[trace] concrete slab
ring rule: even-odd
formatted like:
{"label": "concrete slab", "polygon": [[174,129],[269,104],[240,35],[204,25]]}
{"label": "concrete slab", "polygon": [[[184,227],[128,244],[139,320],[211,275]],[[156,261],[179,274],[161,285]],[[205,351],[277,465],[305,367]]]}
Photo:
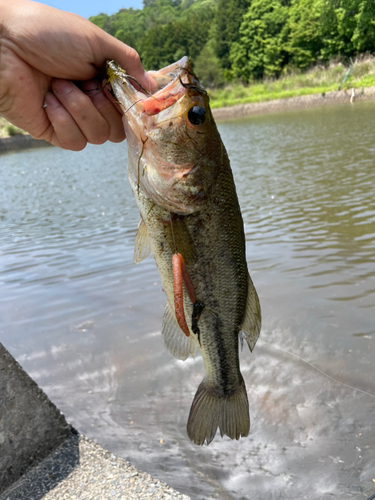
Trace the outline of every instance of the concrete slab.
{"label": "concrete slab", "polygon": [[81,435],[67,423],[63,415],[0,343],[0,500],[51,500],[60,499],[69,500],[160,499],[190,500],[188,496],[179,493],[160,481],[143,472],[139,472],[126,461],[112,454],[95,443]]}
{"label": "concrete slab", "polygon": [[16,480],[31,467],[44,458],[71,435],[71,428],[62,414],[37,385],[26,373],[5,348],[0,343],[0,493]]}

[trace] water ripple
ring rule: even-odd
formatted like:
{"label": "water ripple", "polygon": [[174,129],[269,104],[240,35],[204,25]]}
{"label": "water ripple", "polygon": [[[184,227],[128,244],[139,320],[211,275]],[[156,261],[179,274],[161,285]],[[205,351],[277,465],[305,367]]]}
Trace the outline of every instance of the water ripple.
{"label": "water ripple", "polygon": [[[337,495],[350,498],[353,487],[368,489],[374,467],[373,402],[339,387],[296,359],[267,346],[257,346],[253,354],[241,352],[241,361],[248,390],[252,417],[251,436],[238,442],[216,439],[209,448],[196,449],[186,438],[185,426],[191,399],[203,375],[202,358],[180,365],[165,350],[159,334],[165,299],[152,258],[134,266],[132,256],[139,214],[126,178],[126,145],[107,144],[76,153],[50,148],[1,156],[0,169],[0,338],[81,431],[195,498],[248,498],[249,491],[258,498],[305,498],[321,500]],[[245,225],[248,264],[261,300],[263,314],[262,340],[305,358],[333,377],[373,393],[375,279],[374,140],[373,125],[375,103],[257,117],[223,124],[219,127],[232,163]]]}

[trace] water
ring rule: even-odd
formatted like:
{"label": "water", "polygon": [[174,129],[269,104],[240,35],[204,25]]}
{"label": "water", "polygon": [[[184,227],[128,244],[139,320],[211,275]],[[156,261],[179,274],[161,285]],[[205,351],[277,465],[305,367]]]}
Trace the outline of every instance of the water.
{"label": "water", "polygon": [[185,428],[191,401],[204,373],[202,360],[176,361],[163,347],[160,331],[165,296],[152,258],[135,266],[131,259],[139,216],[126,177],[126,145],[89,146],[80,154],[49,148],[0,156],[0,339],[79,431],[195,499],[365,499],[375,492],[375,467],[374,398],[339,384],[284,350],[305,359],[334,379],[375,395],[374,369],[375,347],[375,134],[373,124],[375,103],[360,104],[257,117],[220,124],[220,130],[231,159],[245,223],[249,267],[261,300],[264,321],[260,341],[251,355],[246,346],[241,354],[241,365],[248,390],[251,416],[251,436],[234,442],[217,437],[209,447],[197,447],[188,440]]}

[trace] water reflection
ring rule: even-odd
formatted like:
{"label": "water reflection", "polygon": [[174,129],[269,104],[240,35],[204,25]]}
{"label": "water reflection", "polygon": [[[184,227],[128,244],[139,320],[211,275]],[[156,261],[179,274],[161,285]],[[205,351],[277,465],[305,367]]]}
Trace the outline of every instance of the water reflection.
{"label": "water reflection", "polygon": [[151,258],[135,266],[132,262],[133,243],[139,216],[125,176],[125,145],[93,146],[78,154],[49,149],[4,155],[0,159],[0,252],[0,339],[78,428],[93,439],[196,499],[292,499],[365,498],[374,492],[375,440],[373,429],[374,399],[336,383],[297,358],[275,348],[281,348],[307,360],[336,380],[375,394],[374,375],[375,333],[374,325],[375,255],[374,164],[375,152],[372,122],[375,103],[362,104],[267,116],[220,124],[220,129],[231,158],[245,224],[249,266],[262,301],[264,324],[260,342],[252,355],[245,349],[240,359],[249,394],[252,427],[249,438],[235,442],[217,439],[209,447],[197,448],[187,440],[185,426],[191,401],[204,372],[201,357],[184,363],[173,359],[161,342],[160,329],[164,300],[157,272]]}

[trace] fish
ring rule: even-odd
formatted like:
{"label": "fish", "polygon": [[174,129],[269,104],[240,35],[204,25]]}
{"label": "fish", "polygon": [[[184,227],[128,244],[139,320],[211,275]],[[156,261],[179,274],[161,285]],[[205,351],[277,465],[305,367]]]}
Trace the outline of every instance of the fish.
{"label": "fish", "polygon": [[260,333],[261,313],[259,299],[249,274],[246,258],[244,226],[228,155],[217,128],[210,108],[208,95],[186,57],[158,71],[149,71],[157,87],[152,93],[145,89],[112,60],[107,63],[108,80],[122,110],[128,149],[128,177],[141,217],[135,241],[134,261],[138,262],[153,254],[167,300],[162,323],[162,336],[167,349],[178,359],[185,360],[200,350],[205,368],[205,375],[192,402],[187,424],[187,436],[197,445],[210,444],[219,430],[222,438],[224,434],[233,440],[248,436],[250,429],[249,405],[245,383],[240,370],[239,355],[239,342],[245,340],[252,352]]}

